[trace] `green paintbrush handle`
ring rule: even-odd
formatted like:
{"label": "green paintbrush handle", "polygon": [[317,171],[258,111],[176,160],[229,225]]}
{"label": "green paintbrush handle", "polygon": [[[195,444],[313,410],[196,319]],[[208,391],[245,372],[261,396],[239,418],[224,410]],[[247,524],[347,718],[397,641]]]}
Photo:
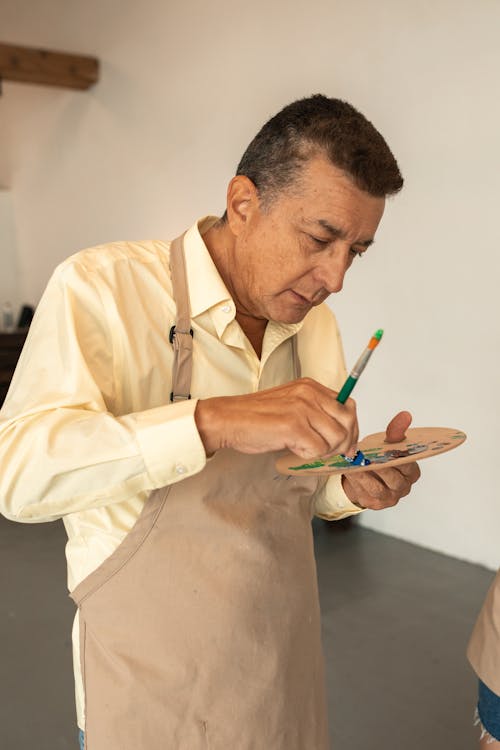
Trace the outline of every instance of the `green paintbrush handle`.
{"label": "green paintbrush handle", "polygon": [[358,379],[353,377],[349,375],[343,386],[340,392],[337,397],[337,401],[343,404],[349,397]]}

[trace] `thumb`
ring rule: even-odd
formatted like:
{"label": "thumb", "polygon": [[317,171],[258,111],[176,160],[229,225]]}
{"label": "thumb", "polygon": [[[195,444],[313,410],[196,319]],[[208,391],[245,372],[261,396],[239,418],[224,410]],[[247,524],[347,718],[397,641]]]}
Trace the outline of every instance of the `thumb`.
{"label": "thumb", "polygon": [[401,411],[389,423],[386,430],[386,437],[385,442],[392,443],[402,442],[405,438],[405,434],[412,421],[412,415],[406,411]]}

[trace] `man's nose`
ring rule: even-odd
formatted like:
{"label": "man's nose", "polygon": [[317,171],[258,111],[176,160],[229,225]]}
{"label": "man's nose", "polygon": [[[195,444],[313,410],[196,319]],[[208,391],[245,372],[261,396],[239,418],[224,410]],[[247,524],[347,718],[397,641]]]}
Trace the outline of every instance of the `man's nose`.
{"label": "man's nose", "polygon": [[326,291],[330,294],[339,292],[342,290],[344,279],[348,266],[348,257],[343,253],[337,253],[334,257],[326,258],[317,269],[317,280]]}

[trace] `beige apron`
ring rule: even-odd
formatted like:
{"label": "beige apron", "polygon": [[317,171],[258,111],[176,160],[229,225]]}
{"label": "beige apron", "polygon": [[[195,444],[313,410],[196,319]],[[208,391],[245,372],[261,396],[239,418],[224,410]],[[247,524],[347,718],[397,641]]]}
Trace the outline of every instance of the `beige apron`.
{"label": "beige apron", "polygon": [[500,696],[500,572],[499,570],[489,590],[482,608],[474,627],[467,651],[467,655],[471,664],[479,678],[495,693]]}
{"label": "beige apron", "polygon": [[[136,524],[115,552],[71,593],[79,608],[81,657],[86,703],[85,747],[89,750],[325,750],[329,749],[316,572],[311,525],[313,492],[317,485],[317,477],[278,477],[274,467],[276,454],[250,456],[223,449],[208,461],[203,471],[176,484],[152,492]],[[178,313],[173,340],[176,351],[172,400],[188,396],[192,348],[182,244],[178,239],[171,249],[172,276]],[[297,368],[295,336],[291,347]]]}

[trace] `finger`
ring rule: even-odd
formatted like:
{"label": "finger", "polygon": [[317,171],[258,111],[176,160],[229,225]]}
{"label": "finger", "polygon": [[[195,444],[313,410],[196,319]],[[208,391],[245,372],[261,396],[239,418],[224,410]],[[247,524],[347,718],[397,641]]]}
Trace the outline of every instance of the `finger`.
{"label": "finger", "polygon": [[410,493],[412,483],[407,476],[396,468],[388,468],[380,470],[379,472],[373,472],[384,485],[391,491],[396,493],[400,497],[405,496]]}
{"label": "finger", "polygon": [[296,455],[304,459],[316,459],[323,456],[328,456],[332,454],[332,450],[328,441],[318,432],[309,426],[306,430],[301,431],[301,433],[295,436],[290,436],[286,443],[286,448]]}
{"label": "finger", "polygon": [[372,498],[378,500],[392,500],[395,493],[384,481],[381,477],[378,472],[368,471],[358,474],[347,475],[354,487],[367,498]]}
{"label": "finger", "polygon": [[340,423],[344,428],[351,441],[348,447],[344,445],[341,452],[346,453],[351,450],[356,451],[356,447],[359,439],[359,428],[356,410],[356,402],[352,399],[347,399],[344,405],[334,399],[329,398],[322,402],[322,407],[329,417]]}
{"label": "finger", "polygon": [[356,405],[353,399],[348,399],[345,404],[339,403],[335,397],[335,392],[324,389],[315,389],[314,394],[308,394],[309,398],[306,404],[307,417],[311,426],[323,437],[327,444],[323,456],[334,452],[346,454],[351,451],[358,441],[359,437],[359,430],[356,412]]}
{"label": "finger", "polygon": [[396,466],[396,470],[400,471],[412,484],[417,481],[421,477],[421,473],[419,465],[415,462],[410,463],[404,464],[397,467]]}
{"label": "finger", "polygon": [[287,448],[300,457],[309,459],[327,455],[347,449],[350,444],[350,437],[343,425],[330,417],[322,409],[311,409],[305,419],[295,414],[292,419],[283,420],[283,437]]}
{"label": "finger", "polygon": [[406,411],[402,411],[395,416],[387,426],[385,442],[392,443],[402,442],[405,438],[405,434],[412,421],[412,415]]}
{"label": "finger", "polygon": [[376,475],[369,472],[365,472],[362,479],[353,475],[343,475],[342,483],[345,491],[349,499],[353,502],[364,508],[369,508],[373,510],[378,510],[396,505],[399,499],[399,495],[388,488]]}
{"label": "finger", "polygon": [[324,447],[321,453],[315,455],[327,456],[333,453],[344,453],[350,450],[353,440],[353,425],[350,430],[336,419],[331,417],[323,411],[310,414],[309,421],[311,429],[315,431],[324,442]]}

